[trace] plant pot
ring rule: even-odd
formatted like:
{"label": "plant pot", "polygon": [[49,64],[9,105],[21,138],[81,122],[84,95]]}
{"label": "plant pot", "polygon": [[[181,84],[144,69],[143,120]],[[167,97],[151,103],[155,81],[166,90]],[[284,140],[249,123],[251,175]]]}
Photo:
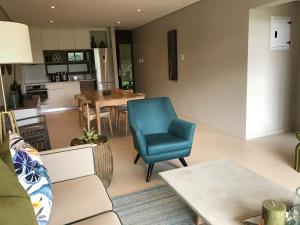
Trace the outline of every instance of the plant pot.
{"label": "plant pot", "polygon": [[106,189],[110,186],[113,174],[113,158],[111,149],[107,141],[106,143],[101,143],[94,146],[93,150],[95,166],[95,171],[96,173],[103,183],[103,184]]}
{"label": "plant pot", "polygon": [[107,141],[107,137],[103,136],[99,136],[97,140],[92,143],[87,143],[82,140],[78,138],[74,138],[71,142],[71,146],[74,146],[86,144],[96,144],[93,148],[94,163],[96,175],[100,178],[103,183],[103,184],[106,189],[110,186],[113,174],[113,161],[112,152],[110,147]]}

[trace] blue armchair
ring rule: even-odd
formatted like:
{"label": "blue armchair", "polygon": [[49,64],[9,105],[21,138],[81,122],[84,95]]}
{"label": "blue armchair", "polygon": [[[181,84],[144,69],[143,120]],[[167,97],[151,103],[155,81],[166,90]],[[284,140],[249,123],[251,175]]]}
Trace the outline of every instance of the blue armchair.
{"label": "blue armchair", "polygon": [[141,156],[147,165],[149,163],[146,181],[149,182],[153,169],[154,163],[167,160],[176,159],[178,158],[185,168],[187,164],[184,158],[190,155],[194,134],[195,124],[178,119],[170,100],[168,97],[161,97],[159,98],[151,98],[140,100],[133,100],[128,102],[128,118],[129,124],[132,134],[134,145],[138,153],[134,162],[136,164]]}

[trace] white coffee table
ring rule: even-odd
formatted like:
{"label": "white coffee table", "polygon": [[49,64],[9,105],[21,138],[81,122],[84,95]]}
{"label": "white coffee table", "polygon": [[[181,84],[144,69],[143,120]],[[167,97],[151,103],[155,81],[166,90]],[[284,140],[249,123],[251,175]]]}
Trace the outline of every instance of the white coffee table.
{"label": "white coffee table", "polygon": [[290,191],[278,185],[234,162],[227,160],[219,160],[217,161],[212,161],[193,166],[160,173],[160,175],[175,191],[191,208],[198,216],[196,224],[201,224],[205,222],[211,225],[242,225],[241,221],[255,215],[260,214],[262,202],[267,199],[282,200],[280,201],[291,202],[293,198],[294,194]]}

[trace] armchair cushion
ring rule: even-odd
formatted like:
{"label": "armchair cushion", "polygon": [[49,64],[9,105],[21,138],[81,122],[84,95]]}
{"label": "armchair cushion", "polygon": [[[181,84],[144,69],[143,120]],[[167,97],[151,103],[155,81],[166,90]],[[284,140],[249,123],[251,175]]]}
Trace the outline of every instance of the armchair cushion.
{"label": "armchair cushion", "polygon": [[161,154],[165,153],[179,150],[186,149],[190,147],[190,144],[189,140],[186,140],[182,138],[174,136],[168,133],[157,133],[159,134],[154,134],[146,135],[145,137],[147,145],[147,149],[148,155],[152,155]]}

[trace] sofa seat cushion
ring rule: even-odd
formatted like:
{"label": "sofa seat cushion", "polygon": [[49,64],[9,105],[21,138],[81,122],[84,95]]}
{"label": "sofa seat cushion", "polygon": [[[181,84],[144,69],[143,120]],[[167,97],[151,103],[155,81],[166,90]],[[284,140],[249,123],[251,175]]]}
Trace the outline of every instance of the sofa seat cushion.
{"label": "sofa seat cushion", "polygon": [[146,135],[145,137],[147,145],[147,150],[149,155],[153,155],[165,153],[179,150],[189,148],[190,146],[190,142],[186,140],[180,138],[167,133],[157,133],[159,134],[154,134]]}
{"label": "sofa seat cushion", "polygon": [[55,183],[53,185],[53,203],[52,212],[50,216],[49,225],[58,225],[65,224],[77,221],[81,219],[89,217],[105,212],[112,210],[112,204],[104,187],[100,179],[95,175],[91,175],[83,177],[66,181]]}
{"label": "sofa seat cushion", "polygon": [[73,225],[121,225],[121,223],[119,220],[118,216],[113,212],[109,212],[84,220],[81,221],[76,223],[73,223]]}

